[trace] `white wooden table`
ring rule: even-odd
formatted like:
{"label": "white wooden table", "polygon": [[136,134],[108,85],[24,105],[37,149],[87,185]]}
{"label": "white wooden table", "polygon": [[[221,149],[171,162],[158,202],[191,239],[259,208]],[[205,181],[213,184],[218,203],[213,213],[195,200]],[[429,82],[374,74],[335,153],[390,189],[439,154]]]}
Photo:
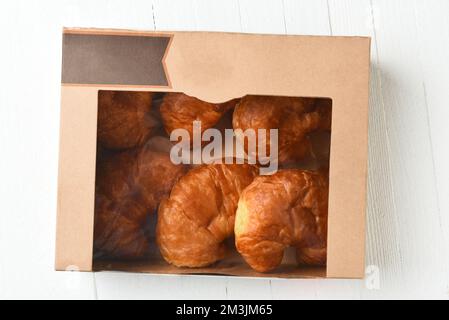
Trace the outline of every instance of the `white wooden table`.
{"label": "white wooden table", "polygon": [[[449,2],[444,0],[221,0],[182,0],[172,1],[144,0],[122,1],[115,0],[19,1],[2,1],[0,10],[0,298],[159,298],[191,299],[212,298],[234,299],[283,298],[291,299],[310,298],[449,298],[449,10]],[[195,30],[290,34],[336,35],[368,35],[372,37],[372,66],[370,111],[370,161],[369,168],[367,266],[371,264],[370,279],[379,272],[379,283],[349,280],[275,280],[210,277],[157,276],[117,273],[58,273],[53,271],[56,205],[61,51],[61,26],[130,28],[164,30]]]}

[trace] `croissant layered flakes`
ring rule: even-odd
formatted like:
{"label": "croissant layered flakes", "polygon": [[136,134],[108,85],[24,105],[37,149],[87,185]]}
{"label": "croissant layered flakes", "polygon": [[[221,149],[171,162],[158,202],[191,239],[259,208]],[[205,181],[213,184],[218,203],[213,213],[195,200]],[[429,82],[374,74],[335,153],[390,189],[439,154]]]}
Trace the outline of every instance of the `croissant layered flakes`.
{"label": "croissant layered flakes", "polygon": [[163,201],[158,212],[157,239],[162,255],[167,262],[180,267],[200,267],[207,266],[219,260],[224,258],[226,252],[224,242],[228,238],[233,236],[235,215],[239,198],[245,187],[251,183],[257,173],[257,167],[245,164],[241,165],[233,164],[212,164],[199,167],[192,170],[179,180],[173,188],[169,198]]}
{"label": "croissant layered flakes", "polygon": [[296,169],[282,170],[271,176],[259,176],[243,191],[238,204],[235,226],[235,241],[237,249],[251,267],[260,272],[271,271],[281,264],[285,249],[290,246],[295,247],[298,264],[321,266],[326,264],[328,189],[328,179],[326,174]]}
{"label": "croissant layered flakes", "polygon": [[227,111],[232,109],[238,101],[236,99],[223,103],[215,104],[202,101],[194,97],[189,96],[182,93],[167,93],[163,99],[160,110],[165,130],[170,135],[175,129],[185,129],[193,140],[193,121],[201,121],[201,133],[210,128],[214,127],[220,120]]}
{"label": "croissant layered flakes", "polygon": [[143,256],[148,246],[148,239],[144,232],[146,223],[149,215],[155,212],[162,198],[168,195],[173,185],[186,170],[184,166],[172,164],[167,153],[155,152],[147,148],[126,151],[106,157],[97,166],[95,217],[95,223],[94,246],[97,251],[109,256],[123,258],[137,258]]}
{"label": "croissant layered flakes", "polygon": [[[233,116],[233,123],[234,129],[240,129],[244,131],[248,129],[278,129],[278,162],[282,165],[291,164],[308,156],[311,152],[311,145],[308,135],[314,132],[321,131],[330,131],[331,127],[331,100],[325,99],[267,96],[253,96],[249,95],[242,98],[236,107]],[[237,135],[237,139],[244,145],[247,152],[249,152],[243,135]],[[273,143],[268,135],[265,142],[269,153]],[[252,154],[253,157],[257,158],[257,154]]]}
{"label": "croissant layered flakes", "polygon": [[158,125],[157,121],[152,114],[152,100],[153,94],[149,92],[133,92],[111,91],[100,91],[98,99],[98,126],[97,130],[98,140],[101,145],[110,149],[125,149],[143,145],[148,138],[151,137]]}
{"label": "croissant layered flakes", "polygon": [[[271,272],[281,265],[285,248],[295,247],[298,266],[322,266],[326,265],[327,239],[328,174],[325,166],[318,171],[305,170],[299,161],[313,154],[309,134],[316,132],[331,132],[331,100],[323,99],[249,95],[222,103],[210,103],[182,93],[165,93],[101,91],[99,95],[98,126],[98,149],[96,179],[94,249],[97,257],[122,260],[143,259],[147,261],[160,260],[177,267],[193,268],[216,267],[219,261],[240,255],[240,264],[259,272]],[[212,128],[221,133],[232,131],[235,135],[235,149],[240,142],[246,153],[243,157],[219,158],[212,162],[175,164],[171,152],[178,141],[170,140],[170,134],[180,128],[192,138],[195,132],[194,123],[199,123],[201,127],[200,135]],[[249,161],[256,157],[263,142],[269,155],[275,154],[276,170],[268,175],[260,170],[262,163]],[[253,129],[256,134],[256,149],[250,149],[244,135]],[[261,130],[277,130],[277,141],[272,141],[270,136],[259,136]],[[216,140],[203,140],[195,147],[206,148]],[[184,160],[193,158],[194,149]],[[155,255],[153,248],[157,248],[161,256]]]}

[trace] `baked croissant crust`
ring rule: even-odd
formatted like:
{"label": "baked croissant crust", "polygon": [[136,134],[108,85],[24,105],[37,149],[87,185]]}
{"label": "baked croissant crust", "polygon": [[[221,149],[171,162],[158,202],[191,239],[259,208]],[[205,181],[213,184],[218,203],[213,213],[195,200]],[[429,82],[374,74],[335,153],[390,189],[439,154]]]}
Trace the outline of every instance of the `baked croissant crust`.
{"label": "baked croissant crust", "polygon": [[97,133],[99,143],[104,147],[110,149],[125,149],[143,145],[145,142],[153,133],[158,126],[158,122],[152,114],[152,101],[153,93],[147,92],[102,91],[100,90],[98,100],[98,124]]}
{"label": "baked croissant crust", "polygon": [[[311,154],[311,145],[307,135],[316,131],[326,131],[331,129],[331,99],[323,99],[270,96],[257,96],[249,95],[242,98],[235,108],[233,116],[233,124],[234,130],[239,129],[244,131],[248,129],[278,129],[278,164],[284,165],[296,162]],[[266,145],[267,155],[271,154],[272,143],[267,132],[266,139]],[[238,141],[244,145],[246,153],[248,151],[247,144],[243,136],[236,133]],[[257,154],[249,154],[255,159],[257,159]]]}
{"label": "baked croissant crust", "polygon": [[144,231],[148,216],[155,212],[162,198],[167,196],[175,182],[186,172],[186,166],[174,165],[166,153],[152,151],[147,148],[142,148],[138,150],[130,150],[107,157],[100,162],[97,167],[96,188],[95,219],[94,246],[96,251],[111,257],[120,258],[139,258],[148,250],[148,241]]}
{"label": "baked croissant crust", "polygon": [[157,235],[157,241],[162,255],[167,262],[179,267],[202,267],[207,266],[225,257],[225,247],[224,240],[233,235],[235,214],[239,197],[244,188],[249,185],[257,173],[256,167],[245,164],[211,164],[194,168],[181,178],[173,188],[169,198],[162,201],[158,212]]}
{"label": "baked croissant crust", "polygon": [[94,246],[94,252],[95,256],[125,259],[135,259],[144,257],[149,250],[149,243],[142,223],[138,217],[143,217],[147,212],[145,208],[138,202],[128,199],[117,201],[100,194],[95,197]]}
{"label": "baked croissant crust", "polygon": [[321,266],[326,264],[328,196],[328,177],[325,173],[293,169],[286,169],[269,176],[259,176],[245,189],[240,198],[236,215],[235,228],[235,242],[238,251],[252,268],[259,272],[267,272],[273,270],[281,264],[285,248],[290,246],[295,247],[298,264]]}
{"label": "baked croissant crust", "polygon": [[173,130],[178,129],[184,129],[188,131],[192,142],[193,136],[193,121],[201,121],[201,134],[206,130],[215,126],[226,112],[234,107],[238,100],[235,99],[228,102],[216,104],[212,103],[209,103],[182,93],[167,93],[164,97],[160,109],[161,115],[166,132],[170,135]]}

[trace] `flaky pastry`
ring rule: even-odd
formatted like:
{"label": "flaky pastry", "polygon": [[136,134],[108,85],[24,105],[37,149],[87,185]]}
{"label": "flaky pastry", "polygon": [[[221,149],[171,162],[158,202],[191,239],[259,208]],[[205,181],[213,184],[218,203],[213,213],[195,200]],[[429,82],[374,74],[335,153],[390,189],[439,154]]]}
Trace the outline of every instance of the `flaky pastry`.
{"label": "flaky pastry", "polygon": [[124,258],[133,258],[141,257],[148,247],[148,241],[143,230],[149,214],[154,213],[163,197],[167,197],[175,182],[185,173],[186,167],[179,165],[173,165],[167,153],[155,152],[144,147],[138,150],[130,150],[108,156],[97,165],[95,222],[95,249],[109,256]]}
{"label": "flaky pastry", "polygon": [[135,92],[113,91],[100,91],[98,99],[98,126],[97,133],[99,143],[104,147],[110,149],[125,149],[143,145],[148,138],[152,135],[158,124],[152,113],[152,101],[153,93],[149,92]]}
{"label": "flaky pastry", "polygon": [[[311,153],[311,145],[307,135],[316,131],[330,130],[331,126],[331,100],[327,99],[303,98],[271,96],[259,96],[249,95],[242,98],[235,108],[233,116],[233,124],[234,130],[239,129],[243,131],[250,129],[278,129],[278,163],[282,165],[293,163],[302,159]],[[265,139],[267,154],[270,154],[272,146],[268,133]],[[244,136],[237,134],[237,138],[245,147],[247,153],[248,149]],[[257,153],[249,155],[257,159]]]}
{"label": "flaky pastry", "polygon": [[194,168],[181,178],[173,188],[169,198],[162,201],[158,212],[157,235],[157,241],[162,255],[167,262],[179,267],[202,267],[207,266],[225,257],[225,239],[233,235],[235,214],[239,197],[244,188],[249,185],[257,173],[256,167],[245,164],[211,164]]}
{"label": "flaky pastry", "polygon": [[240,198],[236,215],[235,228],[235,242],[238,251],[252,268],[260,272],[267,272],[273,270],[281,264],[285,248],[290,246],[295,247],[298,264],[320,266],[326,264],[328,195],[328,177],[325,173],[293,169],[286,169],[269,176],[259,176],[245,189]]}
{"label": "flaky pastry", "polygon": [[167,93],[164,97],[160,109],[161,117],[162,117],[164,128],[169,135],[176,129],[184,129],[188,131],[191,141],[193,140],[193,121],[201,121],[201,135],[205,130],[215,126],[226,112],[234,107],[238,100],[232,100],[228,102],[215,104],[213,103],[209,103],[182,93]]}

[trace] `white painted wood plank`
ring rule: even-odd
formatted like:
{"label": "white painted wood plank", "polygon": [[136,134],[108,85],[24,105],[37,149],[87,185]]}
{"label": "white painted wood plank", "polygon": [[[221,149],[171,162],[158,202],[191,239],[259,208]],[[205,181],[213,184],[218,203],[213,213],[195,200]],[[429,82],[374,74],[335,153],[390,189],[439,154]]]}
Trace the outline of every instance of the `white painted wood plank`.
{"label": "white painted wood plank", "polygon": [[327,0],[283,0],[284,4],[285,20],[286,33],[290,34],[309,35],[331,35],[329,16]]}
{"label": "white painted wood plank", "polygon": [[[402,270],[404,278],[404,284],[401,289],[415,297],[426,296],[447,297],[447,284],[444,280],[448,269],[444,262],[448,253],[444,251],[442,230],[439,221],[438,203],[433,166],[432,149],[429,132],[425,92],[423,88],[423,75],[419,55],[419,44],[417,40],[417,26],[412,5],[407,1],[377,1],[373,8],[382,84],[382,91],[386,111],[392,155],[393,185],[400,228],[399,238],[401,245]],[[401,12],[401,18],[397,20],[397,12]]]}
{"label": "white painted wood plank", "polygon": [[169,1],[159,0],[154,0],[153,8],[154,8],[155,25],[157,30],[182,31],[215,31],[238,32],[240,29],[240,18],[238,0],[225,1],[215,0],[192,0],[188,1],[182,0],[173,0]]}
{"label": "white painted wood plank", "polygon": [[271,285],[271,280],[256,278],[250,279],[252,278],[227,277],[226,287],[227,299],[236,300],[266,300],[273,299],[273,295]]}
{"label": "white painted wood plank", "polygon": [[[449,178],[447,142],[448,130],[445,121],[448,115],[447,101],[449,77],[446,59],[449,53],[447,12],[448,4],[442,0],[420,1],[379,1],[357,0],[336,0],[322,1],[184,1],[85,1],[66,0],[49,3],[24,1],[5,2],[0,13],[0,34],[7,44],[0,52],[0,69],[8,76],[1,79],[0,104],[0,144],[3,152],[0,163],[2,209],[0,213],[0,298],[95,298],[97,294],[101,298],[287,298],[366,298],[427,297],[448,298]],[[375,35],[373,43],[373,73],[371,81],[370,152],[368,208],[368,249],[367,264],[379,265],[380,271],[380,290],[367,290],[361,281],[333,280],[275,280],[204,277],[160,276],[113,273],[97,273],[97,291],[91,273],[55,273],[53,267],[58,133],[59,129],[60,33],[62,25],[70,26],[151,29],[236,31],[266,33],[357,35]]]}
{"label": "white painted wood plank", "polygon": [[112,0],[98,0],[94,1],[78,0],[63,0],[59,18],[63,25],[69,27],[84,27],[107,28],[138,29],[153,30],[154,26],[152,4],[152,0],[134,0],[130,1]]}
{"label": "white painted wood plank", "polygon": [[[426,98],[423,88],[423,74],[418,53],[417,30],[413,6],[407,1],[377,1],[373,3],[374,23],[378,57],[378,71],[382,102],[385,112],[386,130],[388,134],[385,142],[390,148],[388,156],[390,159],[391,171],[377,171],[376,175],[391,175],[392,186],[395,208],[387,206],[386,211],[379,213],[388,216],[394,215],[396,224],[393,237],[384,241],[376,250],[385,252],[386,245],[391,244],[399,248],[399,256],[395,256],[390,262],[394,266],[391,271],[400,270],[394,277],[392,272],[391,280],[399,284],[391,290],[404,296],[415,297],[443,297],[448,294],[444,278],[447,271],[445,264],[443,237],[439,221],[438,202],[433,169],[432,151],[427,118]],[[379,233],[387,237],[392,235]],[[381,225],[377,226],[382,233]]]}
{"label": "white painted wood plank", "polygon": [[0,52],[0,63],[2,72],[0,96],[1,105],[0,128],[0,141],[2,153],[0,160],[0,175],[2,179],[0,186],[2,205],[0,217],[0,298],[88,298],[95,298],[94,282],[92,274],[70,273],[55,273],[54,268],[54,249],[56,206],[58,143],[59,130],[61,39],[62,6],[58,3],[46,6],[41,3],[25,1],[3,3],[0,15],[2,39],[7,43]]}
{"label": "white painted wood plank", "polygon": [[53,271],[56,206],[56,183],[58,153],[61,50],[61,36],[62,26],[153,29],[152,9],[151,2],[139,0],[130,2],[114,1],[63,1],[43,3],[24,1],[9,2],[2,5],[0,33],[8,45],[0,50],[1,71],[8,76],[2,78],[0,97],[1,104],[0,133],[2,150],[8,150],[7,156],[1,157],[0,166],[2,181],[0,188],[2,207],[0,218],[0,250],[2,257],[0,264],[0,298],[96,298],[96,293],[93,273],[58,273]]}
{"label": "white painted wood plank", "polygon": [[135,274],[113,272],[101,272],[96,274],[98,295],[98,299],[150,299],[163,300],[167,299],[184,300],[216,299],[225,300],[227,297],[225,282],[227,277],[203,276],[193,276],[159,275]]}
{"label": "white painted wood plank", "polygon": [[449,2],[442,0],[434,0],[430,1],[414,1],[415,8],[416,26],[419,43],[418,50],[423,76],[423,88],[428,111],[430,132],[435,169],[435,178],[437,186],[441,229],[445,246],[441,256],[446,258],[446,275],[445,282],[447,295],[449,296],[449,176],[449,150],[448,146],[449,128],[448,124],[449,114],[448,102],[449,98],[449,65],[447,61],[449,54],[449,23],[447,17],[449,10]]}
{"label": "white painted wood plank", "polygon": [[197,30],[206,31],[216,31],[235,32],[239,32],[241,28],[240,12],[238,0],[229,0],[225,1],[217,0],[196,0],[194,8],[195,10]]}
{"label": "white painted wood plank", "polygon": [[155,24],[157,30],[184,31],[193,31],[197,30],[195,13],[194,6],[195,4],[193,0],[171,0],[167,1],[165,0],[153,0],[153,12]]}
{"label": "white painted wood plank", "polygon": [[[355,0],[329,0],[328,3],[330,26],[332,30],[332,35],[339,36],[368,36],[373,37],[374,35],[372,12],[370,0],[363,0],[359,1]],[[373,63],[377,59],[375,47],[375,42],[373,39],[372,48],[373,53],[372,57]]]}
{"label": "white painted wood plank", "polygon": [[323,299],[325,300],[332,299],[356,300],[360,299],[360,292],[364,284],[364,280],[324,279],[277,279],[272,281],[272,291],[273,299],[292,300],[308,300]]}
{"label": "white painted wood plank", "polygon": [[260,33],[281,34],[285,34],[286,30],[283,1],[265,0],[239,0],[240,12],[242,31],[249,33]]}
{"label": "white painted wood plank", "polygon": [[[381,87],[381,77],[378,62],[377,49],[370,1],[351,0],[337,1],[329,1],[330,21],[334,35],[356,35],[372,37],[371,56],[370,103],[369,136],[369,158],[368,181],[367,210],[367,251],[366,264],[379,267],[380,285],[380,290],[372,292],[378,296],[391,294],[400,287],[403,281],[401,271],[401,253],[397,212],[393,190],[392,178],[394,174],[391,164],[391,148],[388,137],[387,117]],[[362,296],[370,295],[370,292],[362,292]]]}
{"label": "white painted wood plank", "polygon": [[[444,243],[442,239],[442,231],[438,226],[438,205],[433,177],[432,157],[426,119],[426,98],[421,85],[422,79],[416,41],[417,32],[413,12],[406,8],[407,4],[391,3],[375,1],[372,6],[370,1],[330,1],[330,10],[333,33],[344,35],[349,33],[373,36],[370,114],[370,153],[368,207],[368,247],[367,264],[378,265],[380,274],[380,291],[362,291],[362,297],[376,298],[432,296],[442,298],[447,297],[447,292],[444,287],[447,282]],[[430,251],[427,247],[429,242],[435,245]],[[375,13],[373,21],[370,17],[371,12]],[[409,183],[413,187],[406,190]],[[433,7],[432,12],[439,9]]]}

